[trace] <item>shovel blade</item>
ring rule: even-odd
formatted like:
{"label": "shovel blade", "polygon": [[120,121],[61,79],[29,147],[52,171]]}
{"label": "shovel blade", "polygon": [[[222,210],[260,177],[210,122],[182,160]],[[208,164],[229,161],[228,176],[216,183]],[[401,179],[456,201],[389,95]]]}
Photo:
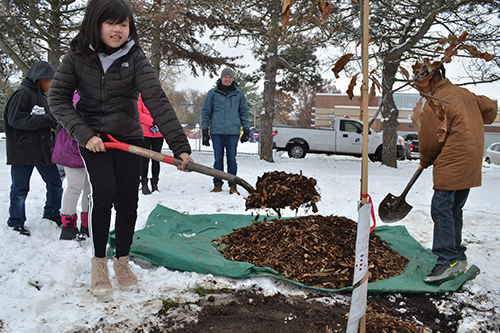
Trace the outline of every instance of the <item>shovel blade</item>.
{"label": "shovel blade", "polygon": [[386,223],[392,223],[397,222],[401,220],[409,213],[412,208],[412,206],[408,204],[405,200],[395,196],[389,193],[380,204],[378,210],[380,219]]}

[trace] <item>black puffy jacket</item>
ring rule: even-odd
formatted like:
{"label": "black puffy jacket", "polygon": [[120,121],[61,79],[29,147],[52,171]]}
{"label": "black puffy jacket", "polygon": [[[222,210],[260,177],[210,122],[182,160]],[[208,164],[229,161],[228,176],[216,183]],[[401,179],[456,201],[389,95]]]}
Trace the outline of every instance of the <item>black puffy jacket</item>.
{"label": "black puffy jacket", "polygon": [[[57,123],[51,113],[45,93],[40,89],[36,83],[37,79],[51,79],[54,74],[54,68],[46,62],[36,62],[29,70],[20,87],[11,97],[6,106],[4,114],[4,121],[6,137],[6,141],[7,165],[52,165],[51,158],[54,142],[54,133]],[[43,115],[30,114],[35,106],[42,107],[46,113]]]}
{"label": "black puffy jacket", "polygon": [[[123,48],[109,56],[91,59],[91,49],[81,56],[72,54],[68,52],[64,57],[53,79],[49,93],[49,102],[54,116],[76,140],[83,148],[88,140],[98,133],[108,133],[120,141],[125,141],[143,138],[137,104],[138,97],[140,92],[145,104],[166,140],[170,148],[176,156],[184,152],[191,153],[190,146],[180,123],[148,60],[140,48],[134,46],[132,42],[128,42]],[[72,104],[72,97],[76,89],[80,97],[75,110]],[[102,64],[109,66],[105,71]]]}

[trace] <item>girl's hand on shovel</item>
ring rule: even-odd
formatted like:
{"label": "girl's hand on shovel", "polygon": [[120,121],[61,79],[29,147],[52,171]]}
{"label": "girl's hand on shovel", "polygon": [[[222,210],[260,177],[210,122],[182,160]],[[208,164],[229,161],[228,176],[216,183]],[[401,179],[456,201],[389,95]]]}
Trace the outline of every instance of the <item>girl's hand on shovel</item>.
{"label": "girl's hand on shovel", "polygon": [[182,171],[189,172],[191,171],[187,169],[186,168],[189,162],[193,162],[194,164],[194,161],[188,153],[181,153],[179,156],[179,158],[183,160],[182,164],[177,166],[177,169]]}
{"label": "girl's hand on shovel", "polygon": [[106,149],[103,142],[101,138],[97,136],[92,136],[87,142],[85,146],[86,149],[95,153],[98,152],[104,152],[107,150]]}

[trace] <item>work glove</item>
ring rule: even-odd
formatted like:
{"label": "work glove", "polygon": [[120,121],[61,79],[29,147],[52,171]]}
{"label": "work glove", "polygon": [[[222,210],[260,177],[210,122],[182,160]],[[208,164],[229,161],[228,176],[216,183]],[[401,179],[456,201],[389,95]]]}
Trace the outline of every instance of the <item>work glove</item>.
{"label": "work glove", "polygon": [[156,124],[150,128],[149,131],[153,133],[153,134],[157,134],[155,133],[159,132],[159,128]]}
{"label": "work glove", "polygon": [[243,134],[241,135],[240,142],[243,143],[248,141],[249,139],[249,128],[244,128],[243,130]]}
{"label": "work glove", "polygon": [[45,115],[45,110],[44,108],[37,105],[35,105],[35,107],[34,105],[30,114],[31,115]]}
{"label": "work glove", "polygon": [[207,128],[203,128],[202,131],[202,142],[203,146],[210,146],[209,139],[210,141],[209,129]]}

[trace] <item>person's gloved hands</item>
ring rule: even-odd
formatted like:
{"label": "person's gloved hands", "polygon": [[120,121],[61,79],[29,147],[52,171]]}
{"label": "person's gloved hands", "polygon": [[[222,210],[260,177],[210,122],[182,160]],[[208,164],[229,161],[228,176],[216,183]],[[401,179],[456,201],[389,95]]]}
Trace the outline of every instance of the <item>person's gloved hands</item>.
{"label": "person's gloved hands", "polygon": [[209,139],[210,141],[209,129],[207,128],[203,128],[202,131],[202,144],[205,146],[210,146]]}
{"label": "person's gloved hands", "polygon": [[244,128],[243,130],[243,134],[241,135],[240,142],[243,143],[248,141],[249,139],[249,128]]}

